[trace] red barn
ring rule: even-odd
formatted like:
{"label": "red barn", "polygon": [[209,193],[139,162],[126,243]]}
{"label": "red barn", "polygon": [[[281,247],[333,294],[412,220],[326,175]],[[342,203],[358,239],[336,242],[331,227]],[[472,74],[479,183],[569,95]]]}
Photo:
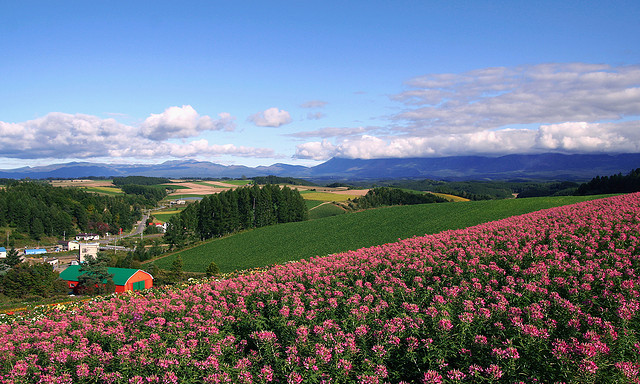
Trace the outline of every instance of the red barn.
{"label": "red barn", "polygon": [[[108,269],[108,273],[113,275],[113,280],[116,286],[115,292],[133,291],[137,291],[153,287],[153,276],[147,272],[139,269],[118,268],[110,267]],[[59,277],[67,282],[69,289],[75,289],[79,283],[79,276],[85,272],[80,272],[81,265],[71,265],[60,273]]]}

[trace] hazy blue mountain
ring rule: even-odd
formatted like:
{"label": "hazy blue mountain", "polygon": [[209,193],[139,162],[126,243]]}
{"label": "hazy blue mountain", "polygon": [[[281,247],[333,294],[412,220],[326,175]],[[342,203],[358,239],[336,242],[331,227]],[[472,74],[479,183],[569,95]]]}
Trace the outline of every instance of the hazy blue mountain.
{"label": "hazy blue mountain", "polygon": [[236,165],[223,165],[210,162],[189,160],[181,161],[169,161],[159,164],[112,164],[81,162],[0,170],[0,178],[31,179],[56,178],[79,178],[91,176],[102,177],[137,175],[175,178],[202,177],[227,177],[232,178],[274,175],[285,177],[324,179],[370,179],[423,178],[453,180],[492,179],[515,179],[519,178],[540,179],[587,180],[598,175],[625,174],[633,169],[640,168],[640,154],[605,155],[601,154],[582,155],[538,154],[536,155],[510,155],[498,157],[462,156],[431,158],[350,159],[335,158],[314,167],[308,167],[278,163],[270,166],[251,167]]}

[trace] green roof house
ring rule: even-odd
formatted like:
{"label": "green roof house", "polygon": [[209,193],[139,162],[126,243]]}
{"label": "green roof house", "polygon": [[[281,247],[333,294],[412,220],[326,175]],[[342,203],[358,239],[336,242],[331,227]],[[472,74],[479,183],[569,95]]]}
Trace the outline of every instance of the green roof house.
{"label": "green roof house", "polygon": [[[153,276],[147,272],[139,269],[118,268],[110,267],[108,269],[108,273],[113,275],[113,281],[116,286],[116,292],[132,291],[136,291],[153,287]],[[80,272],[81,265],[71,265],[60,273],[59,277],[63,280],[67,281],[69,289],[73,289],[77,287],[79,283],[79,276],[86,272]]]}

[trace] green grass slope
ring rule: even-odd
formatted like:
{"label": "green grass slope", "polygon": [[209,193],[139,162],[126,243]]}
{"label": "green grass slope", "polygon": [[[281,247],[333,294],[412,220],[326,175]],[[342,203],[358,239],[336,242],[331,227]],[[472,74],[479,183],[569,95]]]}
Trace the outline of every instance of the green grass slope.
{"label": "green grass slope", "polygon": [[185,271],[204,272],[211,261],[215,262],[223,272],[253,268],[316,256],[330,254],[393,242],[401,239],[453,229],[463,228],[516,215],[597,198],[602,196],[566,196],[558,197],[480,201],[387,207],[302,222],[283,224],[261,228],[214,240],[199,246],[185,250],[155,261],[160,268],[169,269],[177,253],[183,258],[183,267]]}

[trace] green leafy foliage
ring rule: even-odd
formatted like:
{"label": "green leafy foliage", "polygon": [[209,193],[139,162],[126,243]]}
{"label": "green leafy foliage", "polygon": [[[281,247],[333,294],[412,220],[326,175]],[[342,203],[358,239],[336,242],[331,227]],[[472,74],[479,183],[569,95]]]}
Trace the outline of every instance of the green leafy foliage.
{"label": "green leafy foliage", "polygon": [[205,272],[208,276],[214,276],[220,274],[220,269],[216,263],[212,261],[207,268]]}
{"label": "green leafy foliage", "polygon": [[579,186],[576,192],[576,195],[589,195],[611,193],[628,193],[640,191],[640,168],[638,168],[625,175],[619,174],[601,177],[597,176],[590,181]]}
{"label": "green leafy foliage", "polygon": [[14,266],[2,277],[2,284],[1,289],[3,294],[12,298],[22,298],[34,296],[47,298],[59,294],[66,293],[66,286],[64,282],[58,279],[58,273],[54,271],[50,264],[44,263],[30,265],[26,263],[21,263]]}
{"label": "green leafy foliage", "polygon": [[109,263],[111,262],[111,258],[103,253],[98,253],[97,257],[88,256],[80,268],[79,285],[83,288],[82,293],[106,293],[115,291],[115,286],[112,279],[113,275],[108,272]]}
{"label": "green leafy foliage", "polygon": [[143,197],[148,200],[152,204],[154,204],[166,197],[167,195],[166,189],[143,185],[129,184],[121,185],[121,189],[127,194],[132,194],[139,195]]}
{"label": "green leafy foliage", "polygon": [[9,249],[6,256],[2,261],[2,263],[3,263],[9,267],[13,267],[21,263],[22,261],[22,256],[18,254],[20,253],[14,248]]}
{"label": "green leafy foliage", "polygon": [[285,223],[306,220],[308,216],[307,206],[298,191],[285,186],[281,188],[276,185],[266,185],[262,188],[255,186],[239,188],[204,197],[200,202],[191,204],[180,213],[173,216],[169,219],[165,239],[171,245],[178,248],[198,240],[203,240],[222,236],[247,229],[262,227],[278,223]]}
{"label": "green leafy foliage", "polygon": [[142,185],[146,186],[164,184],[172,182],[166,178],[157,177],[135,176],[127,176],[125,177],[114,177],[112,181],[113,184],[120,187],[127,185]]}
{"label": "green leafy foliage", "polygon": [[58,236],[69,235],[75,232],[96,232],[102,234],[106,232],[117,232],[121,228],[131,228],[142,215],[141,210],[150,203],[146,198],[137,195],[105,196],[86,192],[76,188],[58,188],[44,183],[34,182],[21,182],[15,181],[0,190],[0,226],[9,226],[16,229],[16,233],[27,234],[36,240],[43,236]]}
{"label": "green leafy foliage", "polygon": [[436,203],[447,202],[447,200],[429,193],[423,194],[408,192],[395,188],[380,187],[369,190],[365,196],[353,200],[360,208],[365,209],[383,206],[398,205],[410,205]]}
{"label": "green leafy foliage", "polygon": [[280,177],[272,175],[267,176],[260,176],[252,178],[255,184],[284,184],[297,185],[314,186],[317,185],[307,180],[289,177]]}

